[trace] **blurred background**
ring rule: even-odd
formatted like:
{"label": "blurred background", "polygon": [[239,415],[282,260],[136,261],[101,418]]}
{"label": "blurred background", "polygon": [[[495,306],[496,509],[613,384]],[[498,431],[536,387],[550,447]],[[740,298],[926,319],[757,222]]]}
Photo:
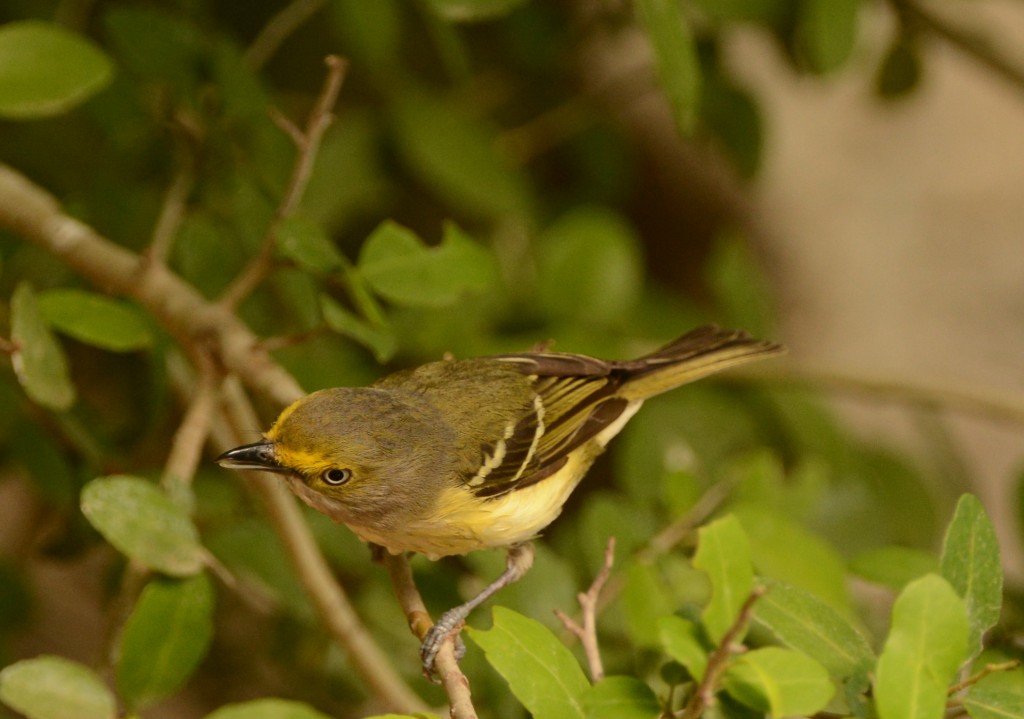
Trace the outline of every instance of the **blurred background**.
{"label": "blurred background", "polygon": [[[609,533],[618,535],[623,557],[647,545],[643,528],[662,526],[712,499],[712,510],[735,510],[762,550],[757,570],[813,589],[884,634],[875,603],[930,566],[958,494],[977,493],[997,526],[1011,598],[1002,635],[1008,652],[1019,651],[1024,403],[1024,7],[1014,0],[692,0],[681,4],[611,0],[307,0],[240,3],[6,0],[0,23],[45,19],[88,39],[110,61],[110,76],[89,100],[43,116],[0,108],[0,159],[54,194],[71,213],[119,245],[144,252],[173,187],[180,189],[169,262],[183,277],[214,299],[259,248],[295,157],[278,115],[302,126],[324,79],[323,57],[334,52],[349,62],[342,94],[295,222],[279,243],[277,269],[239,312],[306,389],[364,383],[392,369],[440,357],[515,350],[553,339],[555,349],[616,357],[636,355],[705,321],[736,326],[789,345],[786,360],[650,402],[547,535],[533,575],[500,599],[546,622],[589,581]],[[124,614],[123,563],[78,512],[78,489],[101,474],[157,475],[182,412],[173,381],[182,355],[152,322],[144,343],[119,353],[62,333],[78,398],[70,408],[41,408],[25,398],[9,370],[0,377],[0,630],[0,664],[46,651],[104,667]],[[151,702],[145,717],[198,716],[223,702],[275,694],[303,699],[340,716],[362,716],[364,698],[343,657],[322,635],[272,533],[242,486],[206,461],[195,478],[196,520],[206,545],[242,582],[242,592],[220,591],[211,653],[185,689]],[[357,540],[312,512],[309,517],[338,575],[404,671],[415,677],[415,652],[386,583]],[[57,261],[14,234],[0,232],[0,297],[27,279],[40,293],[85,285]],[[501,568],[498,554],[416,566],[430,607],[443,608]],[[383,279],[364,249],[389,219],[410,230],[423,254],[423,275]],[[645,637],[628,602],[607,617],[611,666],[645,667]],[[692,569],[674,565],[664,571],[667,595],[693,600]],[[478,680],[496,715],[515,716],[495,679]],[[804,560],[784,557],[795,541],[811,548]],[[325,242],[344,258],[310,259]]]}

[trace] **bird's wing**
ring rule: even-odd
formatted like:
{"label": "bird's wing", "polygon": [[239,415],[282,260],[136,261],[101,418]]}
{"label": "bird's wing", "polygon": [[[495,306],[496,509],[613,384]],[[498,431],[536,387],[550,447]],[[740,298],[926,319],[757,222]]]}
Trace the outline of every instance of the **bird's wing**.
{"label": "bird's wing", "polygon": [[479,497],[493,497],[534,484],[552,475],[564,466],[570,453],[617,419],[629,404],[628,400],[615,396],[621,380],[610,363],[584,356],[559,353],[524,353],[498,356],[493,359],[513,366],[530,380],[532,395],[519,408],[513,420],[506,424],[502,436],[482,445],[479,469],[465,480]]}

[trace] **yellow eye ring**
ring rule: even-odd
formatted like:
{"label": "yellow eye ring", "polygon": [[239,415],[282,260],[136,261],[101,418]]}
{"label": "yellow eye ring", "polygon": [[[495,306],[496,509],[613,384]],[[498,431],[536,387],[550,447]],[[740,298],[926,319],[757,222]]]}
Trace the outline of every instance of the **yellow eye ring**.
{"label": "yellow eye ring", "polygon": [[324,471],[321,475],[321,479],[327,484],[333,486],[340,486],[346,483],[351,479],[352,473],[350,469],[336,468],[331,468]]}

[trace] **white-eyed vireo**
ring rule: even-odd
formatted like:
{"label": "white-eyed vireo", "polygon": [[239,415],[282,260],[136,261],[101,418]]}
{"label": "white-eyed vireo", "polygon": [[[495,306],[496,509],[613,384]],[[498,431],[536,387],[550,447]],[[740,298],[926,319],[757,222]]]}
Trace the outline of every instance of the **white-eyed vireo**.
{"label": "white-eyed vireo", "polygon": [[781,345],[754,339],[744,332],[703,326],[652,353],[631,361],[605,361],[577,354],[534,352],[435,362],[385,377],[369,387],[326,389],[299,400],[284,410],[262,441],[225,452],[217,461],[227,468],[265,470],[283,475],[294,492],[310,506],[349,526],[359,537],[395,553],[413,551],[435,558],[494,547],[509,547],[507,570],[478,596],[444,614],[425,639],[420,652],[428,673],[441,642],[473,609],[499,589],[523,576],[533,561],[530,540],[556,518],[567,499],[598,455],[648,398],[720,370],[780,352]]}

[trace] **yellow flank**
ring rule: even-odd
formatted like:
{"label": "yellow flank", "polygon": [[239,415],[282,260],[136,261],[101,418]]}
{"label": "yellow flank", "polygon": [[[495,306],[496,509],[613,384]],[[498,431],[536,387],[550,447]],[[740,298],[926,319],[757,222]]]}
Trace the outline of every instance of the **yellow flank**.
{"label": "yellow flank", "polygon": [[462,554],[481,549],[507,546],[534,538],[560,514],[563,505],[603,448],[596,443],[589,443],[571,454],[565,466],[553,475],[535,484],[491,499],[481,500],[465,487],[450,486],[444,489],[432,514],[407,523],[402,529],[389,529],[386,535],[378,534],[368,527],[351,526],[360,538],[383,546],[393,553],[415,551],[434,559],[451,554]]}

